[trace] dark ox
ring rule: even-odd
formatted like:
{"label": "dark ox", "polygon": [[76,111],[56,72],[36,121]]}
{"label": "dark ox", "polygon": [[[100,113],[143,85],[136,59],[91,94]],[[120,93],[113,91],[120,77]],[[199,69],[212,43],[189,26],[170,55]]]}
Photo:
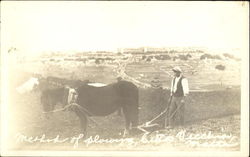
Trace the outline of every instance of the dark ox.
{"label": "dark ox", "polygon": [[[79,94],[75,102],[88,112],[87,113],[78,108],[73,108],[73,110],[79,118],[81,126],[83,132],[86,133],[87,126],[88,122],[88,116],[106,116],[111,114],[118,110],[122,109],[124,114],[125,120],[125,124],[126,130],[130,130],[132,125],[132,128],[138,126],[138,109],[139,105],[138,100],[138,93],[139,95],[138,89],[133,83],[126,81],[121,81],[102,87],[97,87],[91,86],[87,84],[82,85],[75,90]],[[56,97],[47,102],[46,100],[44,106],[51,106],[49,107],[44,107],[45,111],[53,110],[55,104],[49,103],[55,100],[59,102],[59,98],[62,104],[66,104],[69,93],[69,89],[65,88],[61,88],[48,92],[48,94],[44,94],[44,98],[50,95],[51,96],[53,92]]]}
{"label": "dark ox", "polygon": [[64,107],[67,103],[67,101],[68,89],[63,87],[62,88],[48,89],[42,91],[41,98],[41,103],[43,106],[43,110],[46,112],[53,111],[55,107],[56,103],[57,105],[58,103],[63,105]]}

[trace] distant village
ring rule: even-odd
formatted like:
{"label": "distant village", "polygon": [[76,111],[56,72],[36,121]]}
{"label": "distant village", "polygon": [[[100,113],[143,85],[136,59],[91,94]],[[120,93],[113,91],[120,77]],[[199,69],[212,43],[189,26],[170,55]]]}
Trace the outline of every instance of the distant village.
{"label": "distant village", "polygon": [[29,56],[17,55],[16,58],[20,62],[29,60],[38,61],[38,60],[43,62],[48,61],[58,62],[63,61],[78,61],[86,63],[92,63],[96,64],[105,63],[112,63],[117,61],[117,60],[121,61],[125,61],[132,58],[133,62],[149,62],[169,60],[177,61],[178,60],[185,60],[183,61],[191,60],[195,60],[200,59],[198,60],[217,59],[221,60],[228,59],[232,59],[237,61],[241,60],[240,59],[228,53],[215,54],[211,54],[207,53],[207,51],[200,48],[194,48],[190,47],[182,48],[175,47],[167,48],[145,47],[140,47],[138,48],[119,48],[115,51],[93,51],[71,52],[60,52],[62,51],[54,52],[43,52],[40,56],[35,59],[31,59]]}
{"label": "distant village", "polygon": [[[115,51],[92,51],[74,52],[73,52],[69,54],[71,55],[78,56],[93,55],[102,55],[100,54],[109,55],[116,55],[127,54],[138,55],[157,54],[177,54],[175,53],[182,54],[188,54],[186,53],[197,54],[204,53],[204,51],[199,49],[187,48],[181,48],[183,49],[177,48],[164,48],[146,47],[142,47],[138,48],[119,48]],[[45,55],[52,55],[57,56],[68,55],[69,53],[55,52],[49,52]]]}

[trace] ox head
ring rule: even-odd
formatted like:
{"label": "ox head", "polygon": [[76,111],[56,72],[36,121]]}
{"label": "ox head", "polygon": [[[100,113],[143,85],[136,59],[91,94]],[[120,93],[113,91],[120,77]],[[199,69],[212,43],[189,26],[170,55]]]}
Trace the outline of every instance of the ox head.
{"label": "ox head", "polygon": [[[60,96],[61,94],[61,100],[57,100],[62,104],[62,107],[64,107],[69,104],[73,102],[77,102],[76,101],[78,95],[75,89],[70,87],[71,86],[67,86],[67,85],[63,87],[62,87],[60,91],[61,92]],[[53,104],[51,110],[53,110],[55,106],[55,104],[53,107]]]}
{"label": "ox head", "polygon": [[[54,89],[51,89],[43,91],[41,98],[41,102],[43,107],[44,113],[46,113],[46,118],[51,116],[50,115],[54,112],[61,111],[65,109],[65,106],[73,102],[76,102],[77,94],[76,90],[67,86],[63,87]],[[59,109],[55,109],[55,107],[58,103],[62,105]]]}
{"label": "ox head", "polygon": [[75,89],[68,86],[66,86],[65,89],[64,97],[63,104],[66,105],[71,103],[76,102],[76,100],[78,95],[76,90]]}

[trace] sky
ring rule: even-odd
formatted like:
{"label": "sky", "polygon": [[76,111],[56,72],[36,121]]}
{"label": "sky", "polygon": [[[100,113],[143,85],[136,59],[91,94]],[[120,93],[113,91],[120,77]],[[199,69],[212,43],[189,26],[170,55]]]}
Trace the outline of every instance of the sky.
{"label": "sky", "polygon": [[249,25],[248,18],[248,2],[176,2],[158,1],[154,2],[140,1],[131,2],[87,1],[32,1],[3,1],[1,4],[1,34],[2,52],[6,51],[11,47],[15,47],[24,53],[33,54],[48,51],[78,51],[101,50],[117,50],[117,48],[140,47],[146,46],[159,47],[204,47],[216,50],[240,50],[244,52],[248,50],[249,37],[248,36]]}

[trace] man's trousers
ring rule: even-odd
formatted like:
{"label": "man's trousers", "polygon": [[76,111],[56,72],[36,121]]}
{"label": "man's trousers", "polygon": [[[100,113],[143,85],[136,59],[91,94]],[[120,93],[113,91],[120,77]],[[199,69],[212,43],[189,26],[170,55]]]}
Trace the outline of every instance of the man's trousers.
{"label": "man's trousers", "polygon": [[169,107],[168,110],[166,118],[167,118],[165,122],[165,126],[170,126],[172,127],[177,126],[184,125],[184,120],[185,106],[184,97],[174,97],[173,95],[172,100],[170,106],[167,107]]}

